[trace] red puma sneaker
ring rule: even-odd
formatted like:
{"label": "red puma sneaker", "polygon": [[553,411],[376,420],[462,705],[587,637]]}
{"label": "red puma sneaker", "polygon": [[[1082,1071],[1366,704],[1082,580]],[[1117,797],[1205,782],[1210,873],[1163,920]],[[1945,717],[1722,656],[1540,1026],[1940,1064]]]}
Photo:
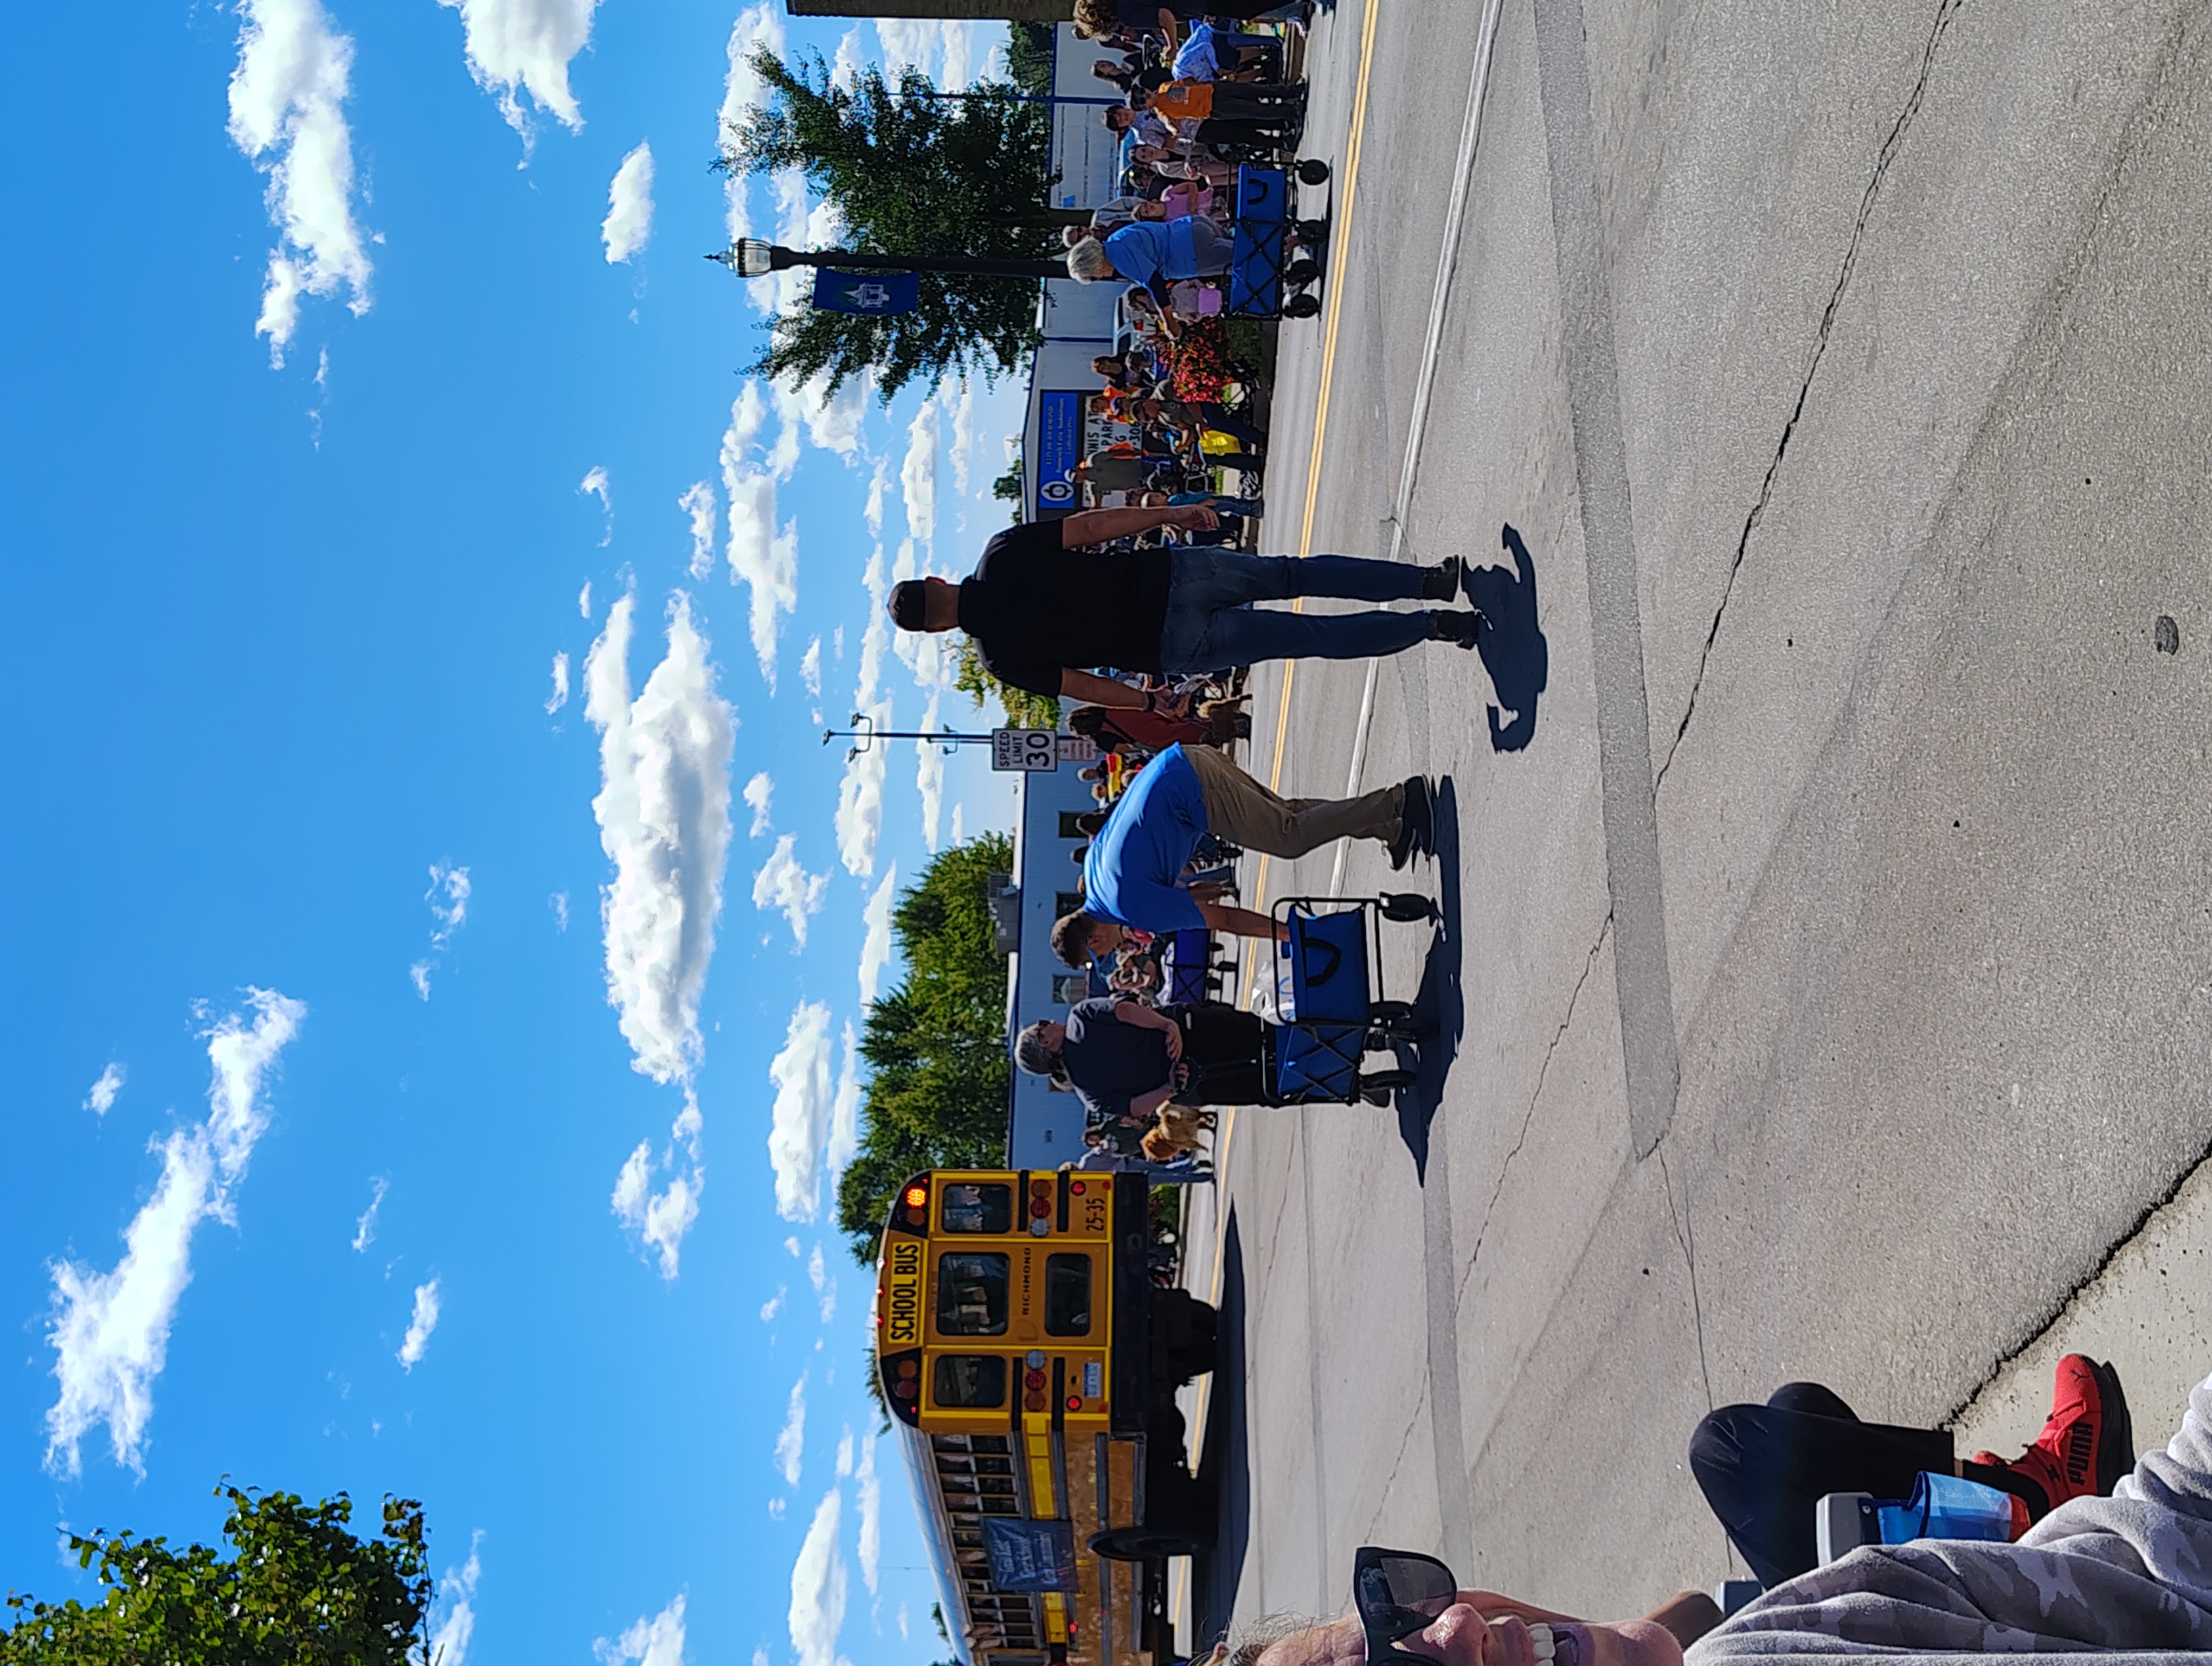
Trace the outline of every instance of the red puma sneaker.
{"label": "red puma sneaker", "polygon": [[1968,1461],[2004,1469],[2033,1483],[2045,1495],[2045,1510],[2028,1512],[2038,1519],[2050,1509],[2076,1498],[2109,1494],[2119,1478],[2129,1471],[2134,1461],[2131,1420],[2119,1379],[2109,1364],[2100,1365],[2080,1354],[2067,1354],[2057,1363],[2051,1413],[2040,1435],[2018,1459],[2007,1462],[1989,1452],[1978,1452]]}

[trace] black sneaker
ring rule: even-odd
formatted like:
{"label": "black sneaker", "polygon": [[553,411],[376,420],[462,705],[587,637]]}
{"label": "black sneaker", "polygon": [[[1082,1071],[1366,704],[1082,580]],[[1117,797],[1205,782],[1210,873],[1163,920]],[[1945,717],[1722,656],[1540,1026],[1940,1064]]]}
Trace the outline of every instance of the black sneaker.
{"label": "black sneaker", "polygon": [[1398,829],[1389,843],[1389,851],[1392,871],[1402,871],[1416,852],[1425,853],[1433,846],[1433,802],[1426,778],[1419,775],[1407,778],[1401,787],[1401,803]]}
{"label": "black sneaker", "polygon": [[1462,562],[1456,556],[1445,558],[1442,563],[1425,570],[1421,594],[1424,599],[1450,601],[1458,598],[1462,581]]}
{"label": "black sneaker", "polygon": [[1472,648],[1476,646],[1478,628],[1483,617],[1480,612],[1471,609],[1440,611],[1431,612],[1431,638],[1449,641],[1464,648]]}

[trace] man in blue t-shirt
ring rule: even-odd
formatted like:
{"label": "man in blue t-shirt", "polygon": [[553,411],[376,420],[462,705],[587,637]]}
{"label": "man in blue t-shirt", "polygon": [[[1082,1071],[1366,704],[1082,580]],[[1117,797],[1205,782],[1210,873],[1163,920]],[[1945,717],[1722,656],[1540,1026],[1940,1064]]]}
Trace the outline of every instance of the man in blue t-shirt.
{"label": "man in blue t-shirt", "polygon": [[1294,858],[1344,836],[1372,838],[1388,844],[1393,868],[1402,868],[1416,849],[1431,849],[1432,806],[1427,781],[1419,776],[1348,800],[1282,800],[1211,747],[1177,745],[1162,751],[1130,783],[1091,844],[1085,866],[1085,905],[1057,921],[1049,939],[1056,956],[1073,968],[1114,950],[1123,926],[1155,933],[1200,927],[1247,936],[1273,939],[1276,929],[1266,915],[1220,903],[1207,891],[1196,895],[1177,884],[1200,836],[1208,830],[1254,851]]}

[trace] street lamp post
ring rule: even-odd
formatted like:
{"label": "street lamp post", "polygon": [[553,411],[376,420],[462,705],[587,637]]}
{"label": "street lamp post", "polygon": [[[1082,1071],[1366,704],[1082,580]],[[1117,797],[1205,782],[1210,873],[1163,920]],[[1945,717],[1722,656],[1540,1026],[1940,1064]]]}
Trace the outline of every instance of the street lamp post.
{"label": "street lamp post", "polygon": [[730,268],[738,277],[753,277],[795,266],[828,266],[842,270],[917,272],[1028,279],[1066,277],[1069,271],[1064,261],[1003,258],[870,254],[841,250],[796,251],[758,239],[741,239],[730,248],[704,257]]}
{"label": "street lamp post", "polygon": [[836,738],[852,739],[858,743],[848,750],[848,761],[870,750],[877,739],[909,739],[935,743],[944,747],[948,753],[963,745],[990,745],[994,738],[990,733],[958,733],[945,727],[938,732],[887,732],[878,730],[870,714],[855,712],[850,721],[856,727],[848,731],[824,730],[822,740],[825,745]]}

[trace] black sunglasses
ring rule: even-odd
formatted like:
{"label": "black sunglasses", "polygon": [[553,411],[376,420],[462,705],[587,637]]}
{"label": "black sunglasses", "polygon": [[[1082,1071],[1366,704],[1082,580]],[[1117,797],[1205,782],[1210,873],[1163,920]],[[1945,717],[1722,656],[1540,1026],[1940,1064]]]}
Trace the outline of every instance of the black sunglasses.
{"label": "black sunglasses", "polygon": [[[1353,1580],[1354,1605],[1364,1628],[1367,1666],[1389,1666],[1390,1663],[1421,1662],[1425,1666],[1443,1666],[1432,1655],[1403,1646],[1403,1639],[1428,1627],[1458,1601],[1457,1576],[1441,1560],[1424,1554],[1369,1546],[1356,1550]],[[1528,1626],[1540,1663],[1553,1659],[1555,1648],[1554,1633],[1549,1625],[1530,1621]],[[1559,1647],[1562,1658],[1571,1663],[1574,1651]]]}
{"label": "black sunglasses", "polygon": [[1434,1666],[1433,1657],[1401,1646],[1401,1639],[1424,1630],[1457,1600],[1456,1575],[1440,1560],[1423,1554],[1367,1546],[1356,1550],[1352,1586],[1355,1607],[1364,1629],[1368,1666],[1377,1666],[1392,1660],[1428,1662]]}

